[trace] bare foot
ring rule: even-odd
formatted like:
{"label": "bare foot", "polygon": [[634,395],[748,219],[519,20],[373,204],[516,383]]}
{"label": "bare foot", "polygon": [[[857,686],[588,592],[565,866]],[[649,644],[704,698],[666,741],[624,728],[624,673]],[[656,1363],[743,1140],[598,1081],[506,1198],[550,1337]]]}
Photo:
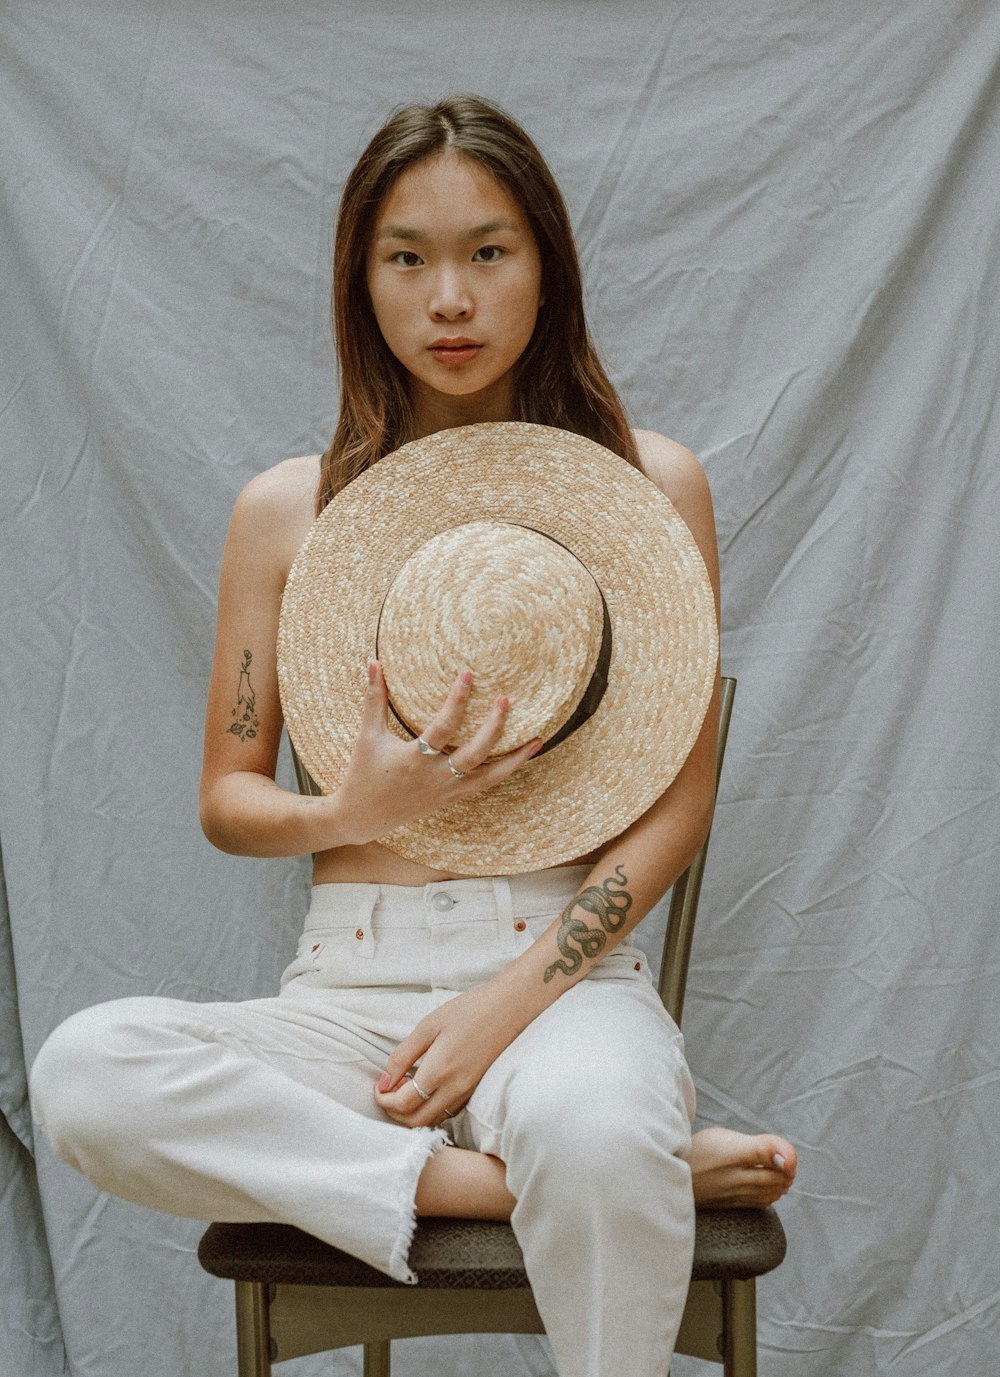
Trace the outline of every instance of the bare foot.
{"label": "bare foot", "polygon": [[432,1154],[425,1164],[418,1181],[415,1201],[417,1214],[421,1216],[441,1216],[509,1221],[516,1201],[507,1189],[505,1164],[498,1158],[489,1154],[459,1148],[449,1145]]}
{"label": "bare foot", "polygon": [[[694,1134],[688,1158],[695,1200],[698,1205],[725,1207],[757,1207],[771,1204],[785,1194],[794,1181],[797,1165],[796,1149],[785,1139],[769,1134],[752,1136],[722,1127],[711,1127]],[[489,1154],[447,1146],[429,1156],[417,1184],[416,1207],[417,1215],[509,1220],[516,1200],[507,1189],[505,1163]]]}
{"label": "bare foot", "polygon": [[717,1125],[694,1134],[687,1160],[691,1168],[695,1202],[700,1205],[726,1207],[768,1206],[786,1193],[794,1181],[797,1165],[797,1155],[794,1147],[785,1139],[769,1134],[751,1136]]}

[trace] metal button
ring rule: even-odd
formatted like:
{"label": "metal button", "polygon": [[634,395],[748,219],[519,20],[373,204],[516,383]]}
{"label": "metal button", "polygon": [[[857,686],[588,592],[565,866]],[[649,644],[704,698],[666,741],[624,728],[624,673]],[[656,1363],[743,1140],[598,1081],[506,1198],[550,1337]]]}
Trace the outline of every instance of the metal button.
{"label": "metal button", "polygon": [[454,907],[457,902],[455,898],[444,892],[438,892],[433,897],[431,902],[434,909],[440,912],[445,912]]}

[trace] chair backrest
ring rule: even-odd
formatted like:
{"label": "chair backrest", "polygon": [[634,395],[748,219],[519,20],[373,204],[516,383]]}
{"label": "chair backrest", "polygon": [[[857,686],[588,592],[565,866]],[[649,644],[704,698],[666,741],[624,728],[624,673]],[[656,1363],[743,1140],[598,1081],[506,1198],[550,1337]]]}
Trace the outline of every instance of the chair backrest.
{"label": "chair backrest", "polygon": [[[676,881],[673,887],[668,917],[658,986],[661,999],[674,1021],[680,1026],[696,917],[711,831],[711,825],[704,842],[687,869]],[[734,678],[722,678],[716,758],[716,788],[720,778],[728,735],[736,684]],[[299,790],[304,795],[318,796],[322,791],[305,769],[292,745],[291,752]]]}
{"label": "chair backrest", "polygon": [[[711,826],[700,849],[685,872],[680,875],[673,886],[669,910],[658,986],[661,999],[674,1021],[680,1026],[682,1017],[687,977],[698,905],[711,832]],[[716,756],[716,790],[720,779],[726,747],[737,680],[724,677],[721,682],[721,694]]]}

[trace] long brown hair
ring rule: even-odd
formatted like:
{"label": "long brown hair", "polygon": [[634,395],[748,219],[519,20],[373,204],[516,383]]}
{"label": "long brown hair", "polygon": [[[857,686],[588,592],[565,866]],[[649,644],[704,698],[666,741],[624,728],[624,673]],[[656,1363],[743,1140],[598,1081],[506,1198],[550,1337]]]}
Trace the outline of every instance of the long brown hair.
{"label": "long brown hair", "polygon": [[340,377],[340,415],[331,444],[323,456],[317,503],[318,512],[353,478],[412,437],[412,412],[406,372],[384,342],[372,309],[367,286],[366,258],[378,211],[395,180],[410,167],[444,150],[455,150],[483,165],[516,200],[529,220],[540,253],[543,302],[531,340],[515,367],[513,419],[560,427],[592,438],[638,467],[638,452],[623,406],[594,349],[585,320],[580,269],[570,222],[561,193],[539,150],[520,126],[499,108],[473,95],[458,95],[432,106],[412,105],[399,109],[369,143],[345,184],[337,220],[333,282],[333,318]]}

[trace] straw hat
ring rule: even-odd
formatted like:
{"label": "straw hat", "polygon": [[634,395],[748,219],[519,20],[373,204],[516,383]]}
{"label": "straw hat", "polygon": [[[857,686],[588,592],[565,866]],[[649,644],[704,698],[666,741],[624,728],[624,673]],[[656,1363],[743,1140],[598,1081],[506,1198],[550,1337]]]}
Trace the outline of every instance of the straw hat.
{"label": "straw hat", "polygon": [[718,643],[714,597],[700,552],[686,525],[654,484],[616,455],[580,435],[528,423],[508,422],[459,427],[407,444],[352,481],[320,514],[293,563],[283,596],[278,637],[278,677],[285,722],[300,759],[325,793],[339,786],[357,734],[371,659],[381,660],[393,711],[389,726],[403,739],[418,735],[441,706],[456,673],[473,670],[473,691],[458,745],[475,731],[499,692],[512,702],[498,751],[507,751],[538,735],[548,743],[540,754],[498,786],[439,810],[380,838],[397,855],[440,869],[467,875],[519,873],[580,857],[620,832],[646,810],[673,780],[697,737],[715,683]]}

